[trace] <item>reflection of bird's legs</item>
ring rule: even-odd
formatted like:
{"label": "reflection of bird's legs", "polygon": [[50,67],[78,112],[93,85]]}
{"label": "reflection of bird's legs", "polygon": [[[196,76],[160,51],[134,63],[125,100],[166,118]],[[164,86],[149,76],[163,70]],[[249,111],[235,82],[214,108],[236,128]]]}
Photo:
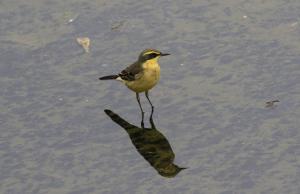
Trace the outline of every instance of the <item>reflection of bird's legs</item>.
{"label": "reflection of bird's legs", "polygon": [[152,115],[153,117],[154,107],[151,102],[149,98],[148,91],[147,92],[146,90],[145,95],[151,106],[151,111],[150,120],[151,128],[156,129],[156,128],[153,121],[153,119]]}
{"label": "reflection of bird's legs", "polygon": [[139,93],[136,93],[136,98],[138,102],[141,112],[142,116],[141,127],[144,128],[144,112],[141,105],[140,100]]}

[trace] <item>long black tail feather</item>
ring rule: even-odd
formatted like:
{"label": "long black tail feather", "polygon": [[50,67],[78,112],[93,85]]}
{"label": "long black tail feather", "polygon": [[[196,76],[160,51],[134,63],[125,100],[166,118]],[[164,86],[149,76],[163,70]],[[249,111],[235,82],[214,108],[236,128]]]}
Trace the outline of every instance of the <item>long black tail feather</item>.
{"label": "long black tail feather", "polygon": [[107,80],[116,79],[120,76],[116,75],[110,75],[108,76],[100,77],[99,80]]}

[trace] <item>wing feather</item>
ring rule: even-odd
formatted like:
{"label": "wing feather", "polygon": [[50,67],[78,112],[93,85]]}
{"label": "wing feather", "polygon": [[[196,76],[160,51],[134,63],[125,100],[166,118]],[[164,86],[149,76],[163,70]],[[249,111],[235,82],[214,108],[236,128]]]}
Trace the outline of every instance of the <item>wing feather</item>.
{"label": "wing feather", "polygon": [[132,81],[136,80],[140,78],[143,72],[142,64],[138,61],[134,63],[123,70],[118,74],[123,80]]}

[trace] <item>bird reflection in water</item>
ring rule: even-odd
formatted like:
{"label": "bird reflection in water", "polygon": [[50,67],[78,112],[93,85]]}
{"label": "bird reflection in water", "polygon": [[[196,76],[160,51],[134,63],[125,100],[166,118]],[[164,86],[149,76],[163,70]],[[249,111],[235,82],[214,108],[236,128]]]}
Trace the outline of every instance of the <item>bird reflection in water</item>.
{"label": "bird reflection in water", "polygon": [[151,128],[141,128],[131,124],[110,110],[104,110],[107,115],[116,123],[126,130],[133,144],[137,150],[150,164],[161,176],[170,178],[175,176],[182,170],[187,168],[180,167],[173,163],[175,155],[168,141],[164,135],[157,130],[154,123],[152,117],[151,113],[150,120]]}

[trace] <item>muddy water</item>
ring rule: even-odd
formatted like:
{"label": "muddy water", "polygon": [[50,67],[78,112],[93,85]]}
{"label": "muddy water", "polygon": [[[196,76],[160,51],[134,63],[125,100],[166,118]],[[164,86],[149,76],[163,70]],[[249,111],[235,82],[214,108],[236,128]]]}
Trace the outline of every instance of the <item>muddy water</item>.
{"label": "muddy water", "polygon": [[[300,63],[299,24],[300,2],[295,0],[211,1],[167,1],[163,2],[102,0],[89,1],[28,0],[24,2],[14,0],[0,2],[0,140],[0,194],[43,193],[79,194],[84,193],[205,193],[209,194],[280,193],[298,194],[300,190],[300,131]],[[161,80],[158,86],[149,93],[155,108],[153,119],[157,128],[169,142],[175,154],[175,164],[187,168],[172,178],[166,178],[158,174],[137,151],[126,132],[116,124],[104,113],[104,109],[110,109],[135,126],[140,123],[140,113],[134,94],[117,82],[100,82],[97,77],[119,71],[136,60],[139,52],[146,48],[155,48],[172,54],[161,59]],[[90,53],[86,53],[76,42],[76,37],[88,36],[91,40]],[[148,119],[151,109],[143,95],[142,101],[146,114],[146,126],[150,126]],[[266,102],[279,99],[275,106],[266,108]]]}

